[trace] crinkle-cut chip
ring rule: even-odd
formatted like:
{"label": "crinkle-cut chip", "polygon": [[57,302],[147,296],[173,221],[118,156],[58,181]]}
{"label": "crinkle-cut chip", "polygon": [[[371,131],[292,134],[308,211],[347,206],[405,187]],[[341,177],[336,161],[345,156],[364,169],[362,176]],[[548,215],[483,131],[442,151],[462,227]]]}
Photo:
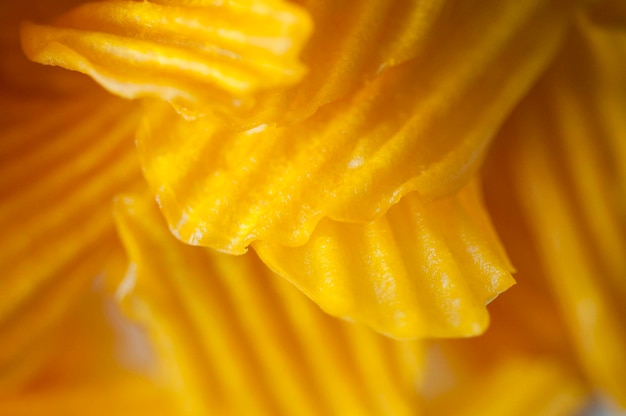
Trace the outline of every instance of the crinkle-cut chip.
{"label": "crinkle-cut chip", "polygon": [[[82,90],[78,95],[64,95],[52,84],[52,91],[42,90],[38,96],[5,90],[0,93],[2,137],[0,142],[0,267],[2,274],[0,281],[0,358],[0,366],[6,376],[9,367],[15,366],[14,379],[3,378],[3,384],[16,386],[18,378],[22,379],[35,368],[18,367],[34,345],[52,337],[59,320],[65,315],[79,292],[90,285],[94,277],[104,269],[106,263],[121,253],[110,211],[113,197],[118,192],[131,189],[141,178],[139,163],[133,145],[133,135],[139,115],[127,102],[103,93],[99,86],[90,81],[91,88]],[[29,62],[25,68],[38,66]],[[64,73],[72,79],[77,74]]]}
{"label": "crinkle-cut chip", "polygon": [[111,380],[100,381],[68,380],[61,379],[45,380],[49,384],[18,393],[4,396],[0,402],[0,411],[3,415],[22,416],[44,415],[51,416],[77,416],[87,413],[91,416],[134,416],[144,414],[155,416],[163,416],[182,415],[175,406],[175,401],[168,397],[166,393],[149,382],[131,374],[123,374]]}
{"label": "crinkle-cut chip", "polygon": [[[248,105],[230,106],[230,111],[237,115],[229,115],[237,124],[250,126],[266,122],[303,118],[314,112],[319,106],[342,96],[386,69],[401,63],[416,55],[427,40],[440,39],[440,34],[428,34],[434,23],[443,28],[441,32],[454,27],[461,17],[457,11],[450,10],[440,18],[440,13],[446,4],[443,0],[424,2],[391,2],[384,0],[332,0],[313,0],[300,3],[311,16],[315,30],[302,53],[302,58],[310,69],[310,75],[300,84],[282,92],[271,92],[259,97],[257,106],[253,97],[247,97]],[[190,13],[194,13],[199,9],[216,10],[227,7],[220,2],[204,1],[161,0],[150,2],[167,7],[187,8]],[[265,14],[270,11],[269,2],[257,1],[228,2],[233,16],[237,13]],[[201,113],[217,105],[209,90],[202,97],[197,89],[194,93],[201,101],[195,103],[194,111]],[[309,21],[300,15],[300,30],[308,29]],[[240,20],[231,19],[227,24],[241,24]],[[524,10],[514,10],[510,8],[511,13],[524,13]],[[192,109],[187,108],[185,114],[190,117]],[[189,22],[176,21],[179,26]],[[88,21],[80,25],[94,25]],[[136,21],[128,28],[137,27]],[[247,41],[242,36],[237,41]],[[374,43],[378,47],[368,47]],[[301,40],[306,38],[304,31]]]}
{"label": "crinkle-cut chip", "polygon": [[[26,117],[30,114],[26,110],[29,104],[19,104],[25,98],[45,97],[52,98],[83,91],[87,88],[93,88],[93,81],[85,76],[70,76],[66,70],[59,68],[53,68],[34,64],[26,58],[20,44],[20,25],[23,20],[29,18],[39,18],[57,13],[70,3],[76,3],[77,0],[60,0],[53,2],[45,2],[33,0],[27,0],[18,2],[3,2],[0,16],[0,23],[4,29],[0,31],[0,48],[2,52],[2,59],[0,63],[0,96],[3,101],[0,104],[2,109],[22,105],[26,107],[21,111],[12,111],[12,117]],[[13,102],[4,101],[12,98]],[[2,120],[9,122],[8,118]]]}
{"label": "crinkle-cut chip", "polygon": [[327,105],[303,122],[281,127],[268,123],[242,132],[233,131],[211,117],[190,121],[179,116],[163,103],[154,103],[146,109],[147,116],[138,134],[138,142],[146,176],[174,233],[183,241],[232,253],[242,253],[253,240],[265,240],[291,246],[305,244],[320,218],[352,222],[372,221],[411,190],[428,197],[451,194],[463,186],[475,172],[495,130],[542,70],[558,45],[567,21],[567,7],[543,1],[533,12],[508,23],[515,27],[504,37],[486,23],[484,33],[467,35],[449,48],[444,45],[425,62],[415,59],[388,70],[352,95]]}
{"label": "crinkle-cut chip", "polygon": [[[470,381],[461,384],[447,394],[443,394],[425,406],[423,414],[465,416],[481,415],[488,416],[525,416],[529,414],[551,416],[571,416],[584,410],[588,397],[588,392],[583,382],[563,363],[546,358],[513,356],[497,365],[474,371]],[[463,357],[459,359],[469,361],[467,357]],[[460,348],[456,354],[461,355]]]}
{"label": "crinkle-cut chip", "polygon": [[[310,14],[314,24],[314,31],[302,54],[302,60],[309,69],[307,76],[300,84],[279,92],[271,91],[262,95],[255,110],[243,116],[241,123],[249,127],[266,123],[288,124],[307,118],[323,105],[345,96],[386,70],[415,57],[429,55],[435,39],[440,43],[443,33],[457,27],[461,19],[460,12],[453,7],[446,7],[449,2],[438,0],[424,2],[412,1],[362,0],[303,0],[299,2]],[[524,10],[508,8],[510,13],[524,13]]]}
{"label": "crinkle-cut chip", "polygon": [[[105,267],[104,263],[124,258],[124,253],[114,248],[119,242],[112,236],[103,236],[100,241],[101,248],[90,247],[83,252],[75,254],[78,258],[71,261],[65,260],[68,265],[67,269],[61,270],[49,260],[47,264],[58,269],[49,271],[44,281],[39,275],[33,274],[33,279],[39,279],[32,284],[40,286],[32,289],[30,293],[23,295],[20,304],[12,310],[10,315],[4,316],[0,326],[0,335],[4,341],[0,347],[0,365],[3,375],[0,381],[0,396],[20,389],[35,375],[40,372],[43,365],[48,361],[64,335],[59,331],[63,321],[75,305],[86,292],[90,291],[96,282],[104,274],[99,274]],[[41,261],[39,253],[35,253],[32,261]],[[12,275],[6,280],[14,280],[16,276]],[[3,301],[7,293],[3,293],[0,297]],[[0,414],[14,414],[4,412],[0,411]],[[59,244],[67,243],[62,239]],[[50,246],[56,242],[47,242]],[[7,263],[3,260],[2,267]]]}
{"label": "crinkle-cut chip", "polygon": [[[467,2],[391,2],[384,0],[313,0],[300,2],[304,8],[275,1],[244,2],[173,1],[126,3],[114,1],[111,6],[87,5],[68,15],[86,13],[88,18],[71,22],[82,30],[65,28],[63,17],[57,27],[28,26],[24,33],[24,46],[30,58],[88,72],[111,90],[124,96],[155,95],[175,103],[178,110],[189,118],[216,111],[237,129],[245,129],[268,123],[288,124],[307,118],[323,105],[344,97],[388,69],[415,58],[433,76],[469,84],[482,83],[474,77],[485,72],[485,78],[509,76],[514,79],[529,68],[525,61],[540,62],[563,30],[565,21],[575,3],[561,0],[512,2],[474,0]],[[256,50],[255,33],[240,32],[260,29],[267,30],[273,28],[293,45],[282,64],[264,65],[265,60],[248,60],[246,54]],[[182,42],[178,33],[203,40],[206,34],[196,22],[202,8],[226,17],[224,32],[212,15],[208,28],[221,35],[215,42],[228,42],[228,47],[218,44],[222,61],[208,62],[199,58],[196,50],[197,42]],[[148,8],[174,10],[171,14],[190,12],[192,20],[171,22],[161,16],[147,28],[152,13],[142,13],[144,23],[136,21],[135,14],[95,14],[101,7],[124,10],[124,3],[138,12]],[[301,52],[303,64],[309,68],[308,75],[298,82],[301,75],[296,57]],[[498,51],[508,50],[520,55],[520,59],[500,57]],[[315,27],[312,38],[306,43],[309,32],[309,14]],[[268,66],[277,69],[274,78],[265,74]],[[229,42],[235,42],[244,52],[230,50]],[[62,38],[67,45],[50,41],[50,36]],[[484,107],[478,104],[461,111],[477,111]],[[282,69],[299,77],[278,76]],[[270,19],[273,24],[258,24],[258,18]],[[173,40],[169,28],[179,27]],[[145,54],[145,44],[150,41],[150,54]],[[98,30],[103,24],[107,33],[88,29]],[[238,97],[226,92],[241,91]],[[454,96],[442,99],[443,106]],[[197,74],[202,74],[202,83],[197,82]],[[159,28],[153,37],[151,26]],[[505,44],[513,39],[516,44]],[[112,46],[103,45],[103,39]]]}
{"label": "crinkle-cut chip", "polygon": [[341,321],[327,315],[285,280],[271,273],[252,252],[242,256],[228,256],[206,249],[182,244],[171,235],[153,201],[139,196],[122,196],[117,200],[116,215],[118,228],[132,264],[133,289],[123,301],[124,309],[146,328],[157,349],[157,356],[166,366],[166,379],[177,385],[181,395],[186,396],[187,412],[201,414],[323,415],[328,414],[363,415],[413,415],[417,398],[415,386],[422,369],[422,344],[416,341],[395,341],[382,336],[365,327]]}
{"label": "crinkle-cut chip", "polygon": [[561,54],[545,76],[512,116],[501,132],[501,141],[494,156],[499,162],[498,175],[510,172],[512,185],[506,188],[514,191],[527,223],[543,269],[546,283],[569,330],[578,358],[589,378],[622,406],[626,406],[626,282],[626,206],[624,202],[624,176],[626,132],[626,120],[623,115],[626,101],[626,33],[600,28],[582,20]]}
{"label": "crinkle-cut chip", "polygon": [[298,7],[281,0],[210,2],[160,2],[112,0],[86,3],[62,15],[51,25],[25,23],[22,28],[22,41],[25,54],[32,60],[43,64],[60,66],[88,74],[110,91],[126,98],[147,97],[159,97],[172,104],[182,114],[188,117],[201,116],[211,108],[224,113],[253,106],[255,94],[265,89],[282,88],[299,82],[306,70],[297,57],[312,28],[308,16]]}
{"label": "crinkle-cut chip", "polygon": [[497,299],[489,305],[491,320],[488,330],[478,338],[432,340],[427,348],[424,381],[418,388],[425,401],[425,406],[420,414],[429,415],[529,415],[568,416],[579,413],[587,406],[593,388],[577,369],[571,351],[571,344],[562,320],[545,288],[533,283],[534,274],[539,274],[536,257],[527,259],[519,253],[527,253],[533,249],[524,233],[518,232],[518,226],[523,224],[519,217],[511,216],[508,208],[514,208],[518,202],[502,198],[504,188],[485,188],[493,193],[492,197],[506,206],[498,207],[497,214],[506,214],[507,222],[495,222],[496,227],[505,229],[506,233],[503,237],[507,250],[510,243],[521,243],[509,252],[519,270],[516,274],[518,285]]}
{"label": "crinkle-cut chip", "polygon": [[[460,2],[443,0],[427,1],[347,0],[300,0],[311,15],[316,28],[303,53],[303,61],[310,70],[301,84],[278,93],[269,92],[261,98],[257,114],[250,114],[248,126],[269,123],[287,124],[305,119],[324,105],[345,96],[387,70],[412,59],[419,61],[419,65],[427,67],[430,75],[422,84],[437,82],[432,76],[439,73],[439,80],[454,79],[464,82],[481,71],[487,73],[486,78],[505,74],[515,77],[518,71],[524,71],[515,58],[495,61],[494,48],[509,48],[519,53],[533,43],[538,44],[537,52],[541,55],[563,28],[563,20],[569,13],[574,2],[555,0],[536,0],[517,2],[474,0]],[[495,45],[502,41],[512,39],[519,30],[529,30],[528,39],[517,38],[514,45]],[[479,111],[484,107],[478,104],[461,111]],[[412,81],[419,84],[421,72]],[[441,100],[442,105],[455,98]],[[554,19],[546,26],[544,19]]]}
{"label": "crinkle-cut chip", "polygon": [[[98,291],[97,286],[88,286],[81,290],[66,315],[61,319],[53,337],[46,337],[38,341],[34,347],[51,349],[37,372],[29,377],[26,384],[11,392],[2,392],[0,403],[0,414],[16,416],[41,415],[62,416],[87,414],[97,416],[118,415],[125,416],[144,414],[168,416],[179,414],[174,406],[175,402],[168,394],[167,385],[156,383],[149,372],[127,363],[130,350],[140,350],[143,358],[150,353],[150,349],[139,336],[140,330],[127,321],[121,321],[121,314],[113,305],[113,301]],[[56,339],[52,348],[46,343],[51,338]],[[28,357],[34,358],[32,351],[28,351]],[[10,338],[3,337],[4,342],[11,342]],[[3,382],[6,374],[3,366]]]}
{"label": "crinkle-cut chip", "polygon": [[478,335],[486,329],[488,322],[486,304],[514,283],[510,266],[480,204],[477,186],[470,186],[458,195],[438,201],[423,201],[414,193],[409,194],[378,220],[366,224],[343,223],[325,219],[320,222],[308,242],[304,246],[288,247],[261,241],[253,243],[254,249],[269,267],[293,283],[330,314],[365,323],[380,332],[397,338],[436,337],[462,337]]}

